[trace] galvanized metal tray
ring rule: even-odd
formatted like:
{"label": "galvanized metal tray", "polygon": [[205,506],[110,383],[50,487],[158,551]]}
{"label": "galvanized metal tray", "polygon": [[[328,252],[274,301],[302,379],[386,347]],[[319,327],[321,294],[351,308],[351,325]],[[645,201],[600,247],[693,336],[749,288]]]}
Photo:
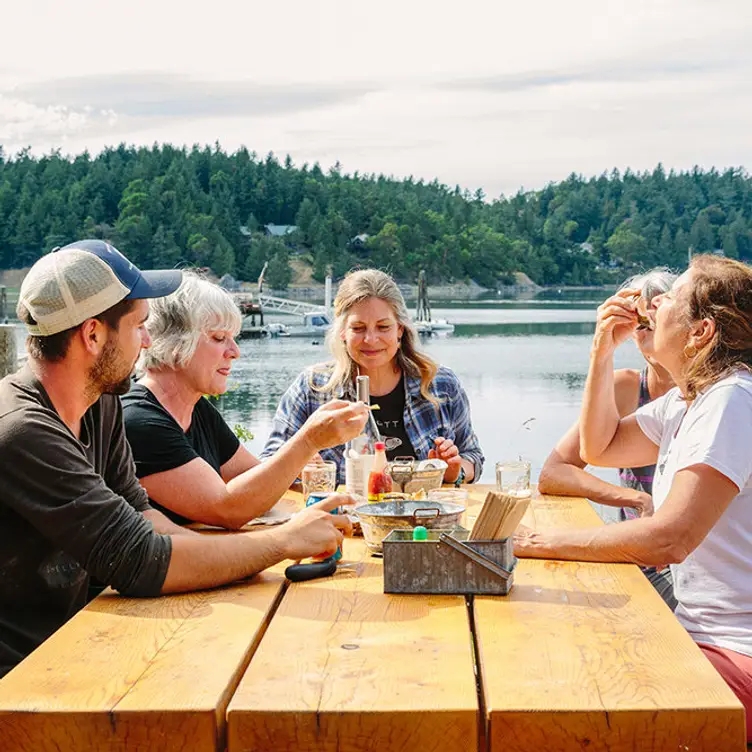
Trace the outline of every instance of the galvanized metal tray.
{"label": "galvanized metal tray", "polygon": [[427,530],[428,538],[423,541],[412,541],[412,530],[399,529],[393,530],[382,541],[384,564],[384,593],[505,595],[511,590],[516,562],[513,552],[512,538],[484,541],[468,540],[469,532],[462,528],[451,530]]}

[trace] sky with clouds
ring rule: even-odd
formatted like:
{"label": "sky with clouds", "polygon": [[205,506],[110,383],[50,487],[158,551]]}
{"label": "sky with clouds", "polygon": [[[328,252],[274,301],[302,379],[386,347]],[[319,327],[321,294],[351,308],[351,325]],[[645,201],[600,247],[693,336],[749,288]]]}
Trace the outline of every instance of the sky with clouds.
{"label": "sky with clouds", "polygon": [[154,0],[131,0],[127,5],[98,0],[7,0],[0,10],[4,30],[0,56],[0,143],[8,155],[29,145],[36,155],[58,148],[69,154],[116,144],[215,143],[231,151],[242,145],[261,154],[291,155],[296,164],[317,161],[326,168],[338,160],[345,171],[422,178],[485,191],[489,197],[542,187],[573,172],[592,175],[615,168],[650,169],[660,161],[668,168],[751,166],[752,154],[752,1],[743,0],[532,0],[513,2],[506,0],[264,0],[217,0],[204,4]]}

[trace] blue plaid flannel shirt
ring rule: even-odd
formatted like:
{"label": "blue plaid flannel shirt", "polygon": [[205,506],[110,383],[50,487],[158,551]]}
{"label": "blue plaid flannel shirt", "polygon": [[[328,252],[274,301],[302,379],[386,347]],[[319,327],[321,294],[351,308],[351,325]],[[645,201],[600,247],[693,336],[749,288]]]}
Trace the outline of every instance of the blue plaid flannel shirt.
{"label": "blue plaid flannel shirt", "polygon": [[[405,429],[418,459],[426,459],[436,437],[442,436],[453,441],[462,457],[472,462],[475,468],[474,480],[479,480],[483,469],[484,457],[472,426],[469,401],[456,375],[451,369],[441,366],[430,386],[430,392],[440,400],[438,408],[420,394],[420,378],[405,375],[406,396],[404,418]],[[335,397],[355,400],[354,387],[350,386],[336,394],[317,391],[312,386],[322,387],[328,380],[331,370],[331,364],[326,370],[318,366],[310,367],[303,371],[283,395],[274,417],[270,436],[261,454],[262,458],[271,456],[302,427],[308,417],[320,406]],[[323,458],[338,463],[338,483],[345,483],[344,444],[319,452]]]}

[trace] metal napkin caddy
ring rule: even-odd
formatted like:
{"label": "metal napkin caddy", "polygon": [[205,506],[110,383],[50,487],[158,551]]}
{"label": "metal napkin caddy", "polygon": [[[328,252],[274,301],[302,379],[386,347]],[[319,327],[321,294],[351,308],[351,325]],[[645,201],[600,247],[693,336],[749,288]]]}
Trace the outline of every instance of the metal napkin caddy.
{"label": "metal napkin caddy", "polygon": [[394,529],[383,539],[384,593],[507,595],[512,586],[516,559],[514,555],[512,535],[529,504],[530,498],[518,498],[497,492],[489,492],[472,531],[459,527],[452,530],[428,530],[426,540],[413,540],[413,531],[408,529]]}
{"label": "metal napkin caddy", "polygon": [[384,593],[506,595],[511,588],[516,560],[514,556],[511,537],[502,540],[468,541],[469,532],[462,527],[450,531],[428,530],[428,540],[412,541],[412,530],[399,529],[391,531],[383,541],[384,581]]}

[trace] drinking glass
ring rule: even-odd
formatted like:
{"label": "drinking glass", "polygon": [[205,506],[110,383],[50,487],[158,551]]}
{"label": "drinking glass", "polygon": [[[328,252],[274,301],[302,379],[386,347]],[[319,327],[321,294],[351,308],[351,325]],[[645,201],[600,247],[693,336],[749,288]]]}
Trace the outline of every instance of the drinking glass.
{"label": "drinking glass", "polygon": [[310,463],[304,466],[301,478],[304,498],[307,499],[310,493],[315,492],[333,492],[336,490],[337,466],[335,462],[329,461],[315,463]]}
{"label": "drinking glass", "polygon": [[529,461],[521,460],[517,460],[501,461],[496,463],[496,486],[498,491],[513,496],[523,498],[531,495],[530,483],[531,465]]}

